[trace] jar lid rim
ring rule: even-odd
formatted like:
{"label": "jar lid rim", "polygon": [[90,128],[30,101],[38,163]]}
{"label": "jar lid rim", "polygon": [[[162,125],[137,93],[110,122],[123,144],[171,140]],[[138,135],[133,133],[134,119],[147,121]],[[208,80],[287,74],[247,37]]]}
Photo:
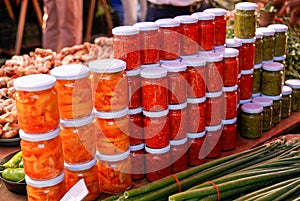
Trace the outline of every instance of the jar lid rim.
{"label": "jar lid rim", "polygon": [[60,174],[56,177],[51,179],[45,180],[35,180],[26,175],[25,176],[25,180],[27,184],[34,187],[41,188],[52,186],[54,186],[58,184],[64,180],[65,176],[65,174],[63,170],[61,174]]}
{"label": "jar lid rim", "polygon": [[54,76],[45,74],[30,74],[32,75],[27,75],[19,77],[14,80],[14,86],[16,90],[25,91],[31,92],[38,91],[46,90],[51,88],[56,84],[56,80]]}
{"label": "jar lid rim", "polygon": [[68,127],[78,127],[86,125],[90,123],[94,120],[94,115],[92,112],[91,114],[82,118],[78,119],[70,119],[68,120],[64,119],[60,119],[60,122],[61,126]]}
{"label": "jar lid rim", "polygon": [[125,108],[121,110],[108,112],[98,111],[95,109],[94,108],[94,113],[97,118],[110,119],[115,118],[119,118],[124,116],[127,115],[129,110],[128,107],[125,107]]}
{"label": "jar lid rim", "polygon": [[159,67],[153,67],[151,68],[146,68],[142,69],[141,74],[140,72],[141,77],[146,78],[151,78],[149,79],[154,78],[152,79],[157,78],[161,78],[167,76],[167,70],[163,68]]}
{"label": "jar lid rim", "polygon": [[161,148],[152,148],[145,146],[145,151],[152,154],[160,154],[167,153],[170,149],[170,144],[165,147]]}
{"label": "jar lid rim", "polygon": [[36,134],[30,133],[30,134],[25,132],[25,131],[21,129],[19,130],[19,134],[21,139],[24,140],[32,142],[36,142],[49,140],[54,138],[58,136],[59,136],[60,132],[60,128],[58,127],[54,130],[50,131],[46,133],[34,133]]}
{"label": "jar lid rim", "polygon": [[210,12],[215,14],[215,16],[221,16],[226,15],[226,11],[227,12],[225,9],[219,8],[210,8],[206,9],[202,12]]}
{"label": "jar lid rim", "polygon": [[247,113],[254,114],[259,113],[263,111],[263,106],[257,103],[245,103],[247,104],[243,104],[241,108],[243,109],[241,110]]}
{"label": "jar lid rim", "polygon": [[256,97],[252,99],[253,104],[254,103],[257,103],[262,105],[264,107],[272,106],[273,104],[273,100],[267,97]]}
{"label": "jar lid rim", "polygon": [[185,144],[187,141],[187,137],[180,139],[176,139],[170,140],[170,145],[173,146],[177,146]]}
{"label": "jar lid rim", "polygon": [[89,68],[87,66],[80,64],[68,64],[64,65],[58,66],[50,70],[50,75],[54,76],[56,79],[57,80],[76,80],[84,78],[88,76],[90,72]]}
{"label": "jar lid rim", "polygon": [[187,133],[187,137],[190,138],[194,139],[195,138],[200,138],[204,136],[205,136],[206,132],[206,130],[204,130],[204,131],[196,133],[189,133],[191,132]]}
{"label": "jar lid rim", "polygon": [[125,152],[118,154],[113,155],[109,155],[103,154],[98,151],[96,153],[96,157],[98,160],[105,161],[114,162],[123,160],[129,157],[130,153],[130,149],[128,148]]}
{"label": "jar lid rim", "polygon": [[77,171],[86,170],[91,168],[96,165],[97,161],[94,157],[93,159],[84,163],[76,164],[69,164],[65,162],[64,163],[64,167],[69,170],[72,171]]}
{"label": "jar lid rim", "polygon": [[162,18],[164,19],[159,19],[154,22],[160,26],[158,27],[176,27],[180,25],[180,23],[176,20],[175,20],[172,18]]}
{"label": "jar lid rim", "polygon": [[187,24],[196,23],[197,21],[198,20],[194,17],[190,15],[181,15],[177,16],[173,19],[176,20],[183,24]]}
{"label": "jar lid rim", "polygon": [[157,111],[149,111],[143,110],[143,114],[148,117],[161,117],[165,116],[169,113],[169,109],[165,109],[167,110]]}
{"label": "jar lid rim", "polygon": [[100,73],[112,73],[124,71],[126,67],[126,62],[123,61],[119,59],[97,59],[99,60],[90,61],[88,65],[89,65],[90,70],[93,72]]}
{"label": "jar lid rim", "polygon": [[139,31],[136,27],[130,26],[119,26],[112,29],[112,34],[115,35],[134,35],[139,33]]}
{"label": "jar lid rim", "polygon": [[183,102],[185,103],[175,104],[169,104],[168,106],[170,111],[171,110],[181,110],[187,107],[187,102]]}

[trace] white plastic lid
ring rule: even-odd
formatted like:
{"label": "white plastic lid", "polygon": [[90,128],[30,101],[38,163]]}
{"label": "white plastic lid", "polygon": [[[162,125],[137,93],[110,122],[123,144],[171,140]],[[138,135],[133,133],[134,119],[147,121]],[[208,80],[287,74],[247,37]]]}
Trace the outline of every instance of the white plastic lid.
{"label": "white plastic lid", "polygon": [[262,97],[266,97],[272,99],[273,101],[277,101],[282,99],[282,95],[281,94],[276,96],[269,96],[262,94]]}
{"label": "white plastic lid", "polygon": [[182,64],[183,63],[187,66],[205,66],[206,62],[207,61],[203,58],[199,57],[187,57],[189,58],[185,58],[182,60]]}
{"label": "white plastic lid", "polygon": [[284,61],[286,59],[286,55],[282,55],[284,56],[274,56],[273,59],[275,61]]}
{"label": "white plastic lid", "polygon": [[235,86],[225,87],[222,88],[223,92],[232,92],[237,90],[238,89],[238,85],[233,85]]}
{"label": "white plastic lid", "polygon": [[257,97],[253,99],[252,100],[253,103],[257,103],[263,106],[264,107],[272,106],[273,104],[273,100],[269,98],[265,97]]}
{"label": "white plastic lid", "polygon": [[271,71],[281,71],[283,68],[283,64],[282,64],[278,62],[266,62],[268,63],[264,63],[262,66],[263,71],[264,70]]}
{"label": "white plastic lid", "polygon": [[209,98],[214,98],[222,96],[222,91],[217,91],[219,92],[206,92],[206,97]]}
{"label": "white plastic lid", "polygon": [[234,39],[226,39],[226,47],[229,48],[234,48],[241,47],[242,46],[242,42]]}
{"label": "white plastic lid", "polygon": [[189,15],[179,15],[181,16],[177,16],[173,19],[183,24],[186,24],[197,23],[198,20],[196,20],[198,19]]}
{"label": "white plastic lid", "polygon": [[60,183],[64,180],[65,176],[65,174],[63,170],[62,173],[56,177],[48,180],[35,180],[30,178],[29,176],[25,175],[25,178],[26,184],[37,188],[42,188],[47,187],[54,186]]}
{"label": "white plastic lid", "polygon": [[123,109],[118,111],[107,112],[103,112],[95,110],[94,109],[94,113],[97,118],[108,119],[119,118],[124,116],[127,115],[129,110],[128,111],[128,107],[127,107]]}
{"label": "white plastic lid", "polygon": [[272,24],[267,27],[275,30],[275,32],[285,32],[289,29],[288,28],[286,25],[282,24]]}
{"label": "white plastic lid", "polygon": [[255,43],[256,39],[255,37],[251,38],[244,39],[235,37],[235,40],[240,41],[243,43]]}
{"label": "white plastic lid", "polygon": [[41,133],[29,134],[25,132],[21,129],[19,131],[20,138],[27,141],[34,142],[44,141],[52,139],[56,137],[60,134],[60,127],[56,128],[56,129],[46,133],[40,134]]}
{"label": "white plastic lid", "polygon": [[247,113],[254,114],[259,113],[263,111],[263,106],[259,104],[255,103],[247,103],[241,106],[242,110],[243,111]]}
{"label": "white plastic lid", "polygon": [[141,68],[137,69],[131,70],[128,71],[125,71],[127,76],[135,76],[140,74],[141,70]]}
{"label": "white plastic lid", "polygon": [[145,31],[158,30],[159,26],[159,25],[154,22],[137,22],[139,23],[135,23],[133,26],[137,28],[141,31]]}
{"label": "white plastic lid", "polygon": [[300,80],[298,79],[288,79],[290,80],[286,80],[285,83],[287,85],[294,89],[300,89]]}
{"label": "white plastic lid", "polygon": [[259,27],[261,28],[257,28],[256,31],[264,33],[263,34],[263,36],[273,36],[275,34],[275,30],[270,28],[264,27]]}
{"label": "white plastic lid", "polygon": [[53,68],[50,72],[50,74],[56,78],[58,80],[75,80],[84,78],[88,76],[90,72],[88,67],[85,66],[80,64],[67,64],[69,65],[64,65],[57,67]]}
{"label": "white plastic lid", "polygon": [[254,69],[260,69],[262,66],[261,62],[260,64],[256,64],[254,65]]}
{"label": "white plastic lid", "polygon": [[89,161],[84,163],[74,164],[69,164],[65,162],[64,163],[64,167],[69,170],[72,171],[80,171],[89,169],[96,165],[97,161],[96,159],[93,159]]}
{"label": "white plastic lid", "polygon": [[206,55],[205,56],[206,62],[215,62],[222,61],[223,59],[222,55],[218,54],[220,53],[213,52],[215,53],[209,53]]}
{"label": "white plastic lid", "polygon": [[136,151],[144,149],[145,145],[146,144],[142,143],[137,145],[132,145],[129,147],[130,151]]}
{"label": "white plastic lid", "polygon": [[282,88],[282,95],[288,95],[292,94],[292,88],[289,86],[284,85]]}
{"label": "white plastic lid", "polygon": [[214,50],[218,50],[226,48],[225,47],[225,45],[219,45],[221,46],[216,46],[215,45]]}
{"label": "white plastic lid", "polygon": [[215,51],[219,53],[225,58],[236,57],[239,55],[239,51],[237,49],[231,48],[222,48],[224,49],[219,49]]}
{"label": "white plastic lid", "polygon": [[112,29],[112,34],[115,35],[123,35],[121,36],[130,35],[134,35],[139,33],[139,31],[136,27],[130,26],[119,26]]}
{"label": "white plastic lid", "polygon": [[192,54],[190,55],[184,55],[180,56],[181,60],[183,60],[187,58],[191,58],[198,57],[198,54]]}
{"label": "white plastic lid", "polygon": [[251,98],[249,99],[239,100],[239,104],[244,105],[242,104],[250,103],[251,102]]}
{"label": "white plastic lid", "polygon": [[45,74],[34,74],[30,75],[26,75],[21,77],[19,77],[14,80],[14,87],[16,90],[33,92],[34,91],[39,91],[49,89],[55,85],[56,84],[56,80],[53,76]]}
{"label": "white plastic lid", "polygon": [[242,3],[238,3],[235,5],[235,9],[242,10],[256,10],[258,6],[256,3],[246,2],[240,2]]}
{"label": "white plastic lid", "polygon": [[171,110],[179,110],[183,109],[187,107],[187,102],[179,104],[168,105],[170,111]]}
{"label": "white plastic lid", "polygon": [[218,124],[220,125],[212,126],[206,126],[205,128],[207,132],[212,132],[220,130],[222,128],[222,124]]}
{"label": "white plastic lid", "polygon": [[163,148],[157,148],[153,149],[155,148],[150,148],[146,146],[145,147],[145,151],[152,154],[162,154],[166,153],[170,151],[170,143],[169,145]]}
{"label": "white plastic lid", "polygon": [[263,33],[260,31],[256,31],[255,35],[256,39],[261,39],[263,37]]}
{"label": "white plastic lid", "polygon": [[151,68],[156,67],[160,67],[160,63],[157,63],[153,64],[147,64],[141,65],[141,70],[143,70],[145,68]]}
{"label": "white plastic lid", "polygon": [[252,98],[258,97],[261,96],[261,93],[260,92],[252,94]]}
{"label": "white plastic lid", "polygon": [[112,162],[120,161],[125,159],[129,157],[130,153],[130,150],[129,147],[126,151],[120,154],[110,155],[103,154],[97,151],[96,153],[96,157],[98,160]]}
{"label": "white plastic lid", "polygon": [[194,13],[190,16],[197,18],[199,20],[214,20],[215,16],[215,14],[211,13],[200,12],[196,12]]}
{"label": "white plastic lid", "polygon": [[60,125],[66,127],[78,127],[86,125],[90,123],[94,120],[94,114],[92,114],[88,116],[80,119],[66,120],[61,119],[60,121]]}
{"label": "white plastic lid", "polygon": [[203,51],[204,50],[199,50],[198,53],[198,57],[203,58],[201,59],[205,59],[205,56],[206,58],[208,54],[213,53],[215,52],[214,48],[213,50]]}
{"label": "white plastic lid", "polygon": [[180,25],[180,23],[178,21],[171,18],[163,18],[165,19],[160,19],[155,21],[155,23],[159,25],[159,27],[176,27]]}
{"label": "white plastic lid", "polygon": [[148,117],[155,117],[153,118],[158,117],[162,117],[168,115],[169,111],[169,109],[165,109],[167,110],[152,112],[154,111],[149,111],[143,110],[143,114]]}
{"label": "white plastic lid", "polygon": [[167,70],[163,68],[159,67],[154,67],[152,68],[144,68],[141,72],[141,77],[146,78],[161,78],[166,76],[167,74]]}
{"label": "white plastic lid", "polygon": [[187,133],[187,137],[192,139],[204,137],[206,133],[205,129],[204,131],[197,133]]}
{"label": "white plastic lid", "polygon": [[237,122],[237,117],[230,119],[223,119],[222,122],[223,125],[233,124]]}
{"label": "white plastic lid", "polygon": [[222,16],[226,15],[226,11],[227,12],[225,9],[219,8],[210,8],[206,9],[202,12],[209,12],[215,14],[215,16]]}
{"label": "white plastic lid", "polygon": [[142,112],[142,107],[137,107],[139,108],[129,109],[129,110],[128,114],[132,115],[137,114]]}
{"label": "white plastic lid", "polygon": [[244,75],[246,75],[253,74],[254,70],[255,69],[251,69],[247,70],[241,70],[241,74]]}
{"label": "white plastic lid", "polygon": [[161,64],[161,67],[165,69],[169,72],[176,72],[185,71],[187,67],[184,63],[180,62],[169,62]]}
{"label": "white plastic lid", "polygon": [[173,146],[177,146],[185,144],[187,141],[187,137],[186,137],[182,139],[172,140],[170,140],[170,145]]}
{"label": "white plastic lid", "polygon": [[187,103],[194,104],[202,103],[206,101],[206,96],[202,96],[204,97],[196,98],[187,98]]}
{"label": "white plastic lid", "polygon": [[241,77],[241,73],[238,74],[238,79],[242,78]]}
{"label": "white plastic lid", "polygon": [[96,60],[89,62],[89,66],[91,71],[93,72],[100,73],[110,73],[119,72],[125,70],[126,66],[126,62],[123,61],[118,59],[99,59],[101,60]]}
{"label": "white plastic lid", "polygon": [[[179,59],[167,60],[160,60],[160,65],[159,66],[165,63],[179,62],[181,61],[181,58],[177,58]],[[151,64],[150,63],[150,65],[151,65]]]}

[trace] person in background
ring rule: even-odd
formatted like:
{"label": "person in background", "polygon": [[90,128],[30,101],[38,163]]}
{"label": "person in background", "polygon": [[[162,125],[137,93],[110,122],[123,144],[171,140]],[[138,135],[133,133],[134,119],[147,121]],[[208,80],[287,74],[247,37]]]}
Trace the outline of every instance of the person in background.
{"label": "person in background", "polygon": [[58,52],[64,47],[70,47],[74,45],[82,44],[83,14],[83,0],[44,0],[43,32],[42,37],[42,44],[43,48],[52,50]]}
{"label": "person in background", "polygon": [[[146,10],[147,8],[147,4],[146,0],[121,0],[123,8],[124,19],[123,22],[124,25],[132,25],[139,21],[145,21]],[[140,18],[138,18],[139,16],[140,13]],[[138,9],[139,8],[141,9]]]}
{"label": "person in background", "polygon": [[279,10],[278,15],[281,16],[286,15],[284,14],[290,13],[290,24],[293,25],[300,25],[300,0],[292,0],[288,1],[285,1],[285,2],[281,9]]}

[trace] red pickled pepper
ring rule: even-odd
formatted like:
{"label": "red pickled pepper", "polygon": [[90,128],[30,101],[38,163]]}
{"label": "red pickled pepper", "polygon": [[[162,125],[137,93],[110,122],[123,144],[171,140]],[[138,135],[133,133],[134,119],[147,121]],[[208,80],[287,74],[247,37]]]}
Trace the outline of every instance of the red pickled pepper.
{"label": "red pickled pepper", "polygon": [[171,173],[177,173],[186,170],[188,167],[188,150],[187,137],[184,138],[179,140],[172,140],[170,141],[171,147],[171,151],[170,149],[171,155]]}
{"label": "red pickled pepper", "polygon": [[238,91],[238,86],[236,85],[232,87],[225,87],[223,88],[225,104],[225,119],[231,119],[237,117],[237,112],[238,96],[237,89]]}
{"label": "red pickled pepper", "polygon": [[206,80],[206,88],[207,92],[214,92],[222,90],[223,82],[223,67],[224,69],[223,60],[223,56],[218,53],[209,53],[205,55],[200,55],[200,57],[206,57],[206,73],[207,71]]}
{"label": "red pickled pepper", "polygon": [[145,177],[145,152],[144,147],[146,146],[142,143],[143,144],[133,145],[135,146],[130,146],[130,154],[131,160],[132,166],[131,164],[132,169],[131,174],[133,180],[136,180],[141,179]]}
{"label": "red pickled pepper", "polygon": [[252,93],[253,75],[253,69],[249,70],[242,70],[241,73],[240,83],[238,89],[239,87],[239,99],[242,100],[250,99],[252,97]]}
{"label": "red pickled pepper", "polygon": [[216,158],[220,156],[221,154],[221,137],[222,129],[221,131],[222,125],[221,123],[220,125],[214,126],[207,126],[206,129],[206,134],[204,142],[205,150],[207,155],[206,158]]}
{"label": "red pickled pepper", "polygon": [[129,112],[129,121],[130,119],[129,126],[129,131],[130,141],[130,145],[137,145],[143,143],[143,121],[142,112],[142,108],[138,108],[134,109],[130,109]]}
{"label": "red pickled pepper", "polygon": [[226,39],[226,47],[229,48],[233,48],[238,50],[239,51],[238,60],[239,61],[238,64],[238,73],[241,73],[241,68],[242,56],[243,54],[241,53],[242,49],[241,50],[242,42],[235,39]]}
{"label": "red pickled pepper", "polygon": [[206,116],[205,114],[206,120],[206,126],[215,126],[221,123],[222,119],[224,115],[223,113],[224,109],[223,95],[222,91],[218,91],[220,92],[207,93],[206,105]]}
{"label": "red pickled pepper", "polygon": [[237,140],[237,123],[236,125],[237,119],[235,118],[231,119],[229,119],[223,120],[223,127],[221,137],[221,150],[224,151],[228,151],[232,150],[236,148]]}
{"label": "red pickled pepper", "polygon": [[137,108],[141,106],[141,84],[140,69],[135,69],[137,70],[127,71],[126,72],[128,83],[128,90],[129,96],[128,94],[129,100],[129,106],[128,104],[129,109]]}
{"label": "red pickled pepper", "polygon": [[170,139],[173,140],[182,139],[186,137],[187,127],[187,103],[185,102],[186,103],[175,105],[169,105],[169,112],[168,117],[169,115],[170,133]]}
{"label": "red pickled pepper", "polygon": [[188,123],[187,132],[196,133],[201,132],[205,130],[206,120],[206,107],[205,100],[206,102],[206,98],[205,96],[201,98],[188,98],[187,100],[188,104],[187,109],[188,113],[187,120]]}
{"label": "red pickled pepper", "polygon": [[197,133],[189,133],[187,134],[188,138],[188,143],[189,147],[188,152],[188,165],[191,166],[196,166],[204,163],[206,155],[203,155],[203,154],[201,150],[204,149],[203,145],[204,143],[206,131],[204,129],[204,131]]}
{"label": "red pickled pepper", "polygon": [[240,60],[241,58],[240,65],[241,70],[249,70],[253,68],[254,67],[254,63],[255,47],[255,38],[246,39],[242,39],[236,38],[236,40],[238,40],[242,42],[242,47],[241,45],[239,54],[241,55]]}

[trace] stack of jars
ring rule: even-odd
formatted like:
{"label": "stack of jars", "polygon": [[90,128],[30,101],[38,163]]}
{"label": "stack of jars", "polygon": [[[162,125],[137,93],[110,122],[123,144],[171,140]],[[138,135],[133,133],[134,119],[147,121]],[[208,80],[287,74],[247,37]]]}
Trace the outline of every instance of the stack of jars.
{"label": "stack of jars", "polygon": [[70,64],[57,67],[51,70],[50,74],[55,77],[57,81],[55,87],[58,94],[58,106],[60,117],[60,127],[61,131],[60,136],[62,141],[63,153],[65,165],[65,178],[67,191],[81,179],[83,178],[89,192],[83,200],[91,200],[96,199],[99,195],[98,170],[97,172],[96,160],[94,159],[95,151],[95,119],[92,113],[93,106],[92,97],[92,90],[90,78],[90,71],[88,67],[78,64]]}
{"label": "stack of jars", "polygon": [[21,147],[24,163],[25,179],[27,183],[27,194],[28,200],[60,200],[66,192],[63,155],[61,140],[59,136],[60,131],[59,124],[59,114],[57,93],[55,87],[56,80],[53,76],[42,74],[36,74],[34,75],[29,75],[18,78],[14,81],[14,86],[17,91],[16,94],[16,104],[18,115],[18,123],[20,127]]}

